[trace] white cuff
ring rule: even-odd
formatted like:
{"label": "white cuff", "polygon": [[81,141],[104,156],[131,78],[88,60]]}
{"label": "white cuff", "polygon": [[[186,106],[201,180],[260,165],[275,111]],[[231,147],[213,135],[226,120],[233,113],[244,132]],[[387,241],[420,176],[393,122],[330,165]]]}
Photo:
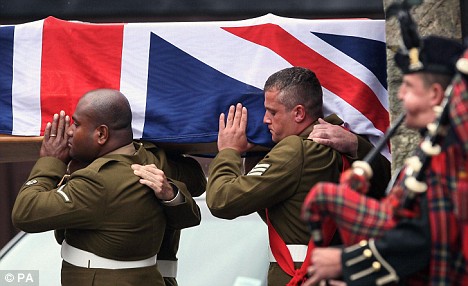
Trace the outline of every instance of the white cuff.
{"label": "white cuff", "polygon": [[175,191],[177,192],[175,196],[172,200],[167,200],[169,201],[163,200],[161,201],[164,205],[169,206],[176,206],[181,204],[185,202],[185,199],[183,195],[179,190],[177,186],[170,182],[170,184]]}

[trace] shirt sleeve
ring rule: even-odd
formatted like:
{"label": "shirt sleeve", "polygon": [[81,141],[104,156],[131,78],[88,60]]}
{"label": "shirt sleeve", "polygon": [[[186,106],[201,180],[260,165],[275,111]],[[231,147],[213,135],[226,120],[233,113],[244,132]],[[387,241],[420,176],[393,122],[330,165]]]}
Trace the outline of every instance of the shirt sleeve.
{"label": "shirt sleeve", "polygon": [[27,232],[39,232],[56,229],[75,227],[91,227],[96,226],[104,208],[98,206],[104,202],[102,195],[104,187],[98,174],[92,175],[85,171],[76,172],[77,176],[70,182],[59,187],[56,185],[65,172],[66,168],[65,164],[59,160],[51,157],[44,157],[39,159],[31,172],[29,179],[22,187],[15,202],[12,213],[12,219],[15,226]]}
{"label": "shirt sleeve", "polygon": [[169,177],[182,182],[186,185],[187,189],[193,197],[199,196],[205,192],[207,181],[206,177],[200,164],[193,158],[187,156],[170,154],[168,156],[168,165],[169,163],[171,173]]}
{"label": "shirt sleeve", "polygon": [[174,205],[165,203],[162,204],[166,215],[167,221],[167,226],[173,229],[181,229],[194,226],[199,225],[201,221],[201,214],[198,206],[192,197],[185,184],[181,182],[171,179],[169,179],[171,184],[179,190],[177,195],[182,202]]}
{"label": "shirt sleeve", "polygon": [[[244,176],[242,172],[242,160],[240,155],[232,149],[223,149],[211,163],[206,194],[207,204],[212,214],[221,218],[230,219],[259,211],[286,201],[296,193],[304,172],[304,161],[307,156],[308,164],[308,183],[317,182],[323,180],[322,169],[326,169],[335,158],[330,155],[329,147],[324,147],[312,141],[303,139],[297,136],[289,136],[280,142]],[[311,146],[304,147],[307,143]],[[304,154],[306,149],[308,153]]]}

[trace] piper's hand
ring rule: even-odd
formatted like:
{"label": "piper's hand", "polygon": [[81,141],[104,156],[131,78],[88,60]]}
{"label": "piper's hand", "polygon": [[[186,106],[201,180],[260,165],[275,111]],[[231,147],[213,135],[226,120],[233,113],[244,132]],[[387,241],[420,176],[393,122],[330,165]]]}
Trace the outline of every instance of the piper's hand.
{"label": "piper's hand", "polygon": [[40,151],[40,157],[50,156],[62,160],[66,165],[71,159],[69,153],[68,141],[68,137],[67,131],[69,127],[70,123],[70,119],[68,115],[67,116],[63,110],[58,114],[54,114],[52,123],[48,122],[45,128],[43,142]]}
{"label": "piper's hand", "polygon": [[336,278],[340,276],[342,271],[341,260],[341,254],[342,250],[338,248],[334,248],[330,247],[326,248],[322,248],[318,247],[313,250],[311,258],[311,266],[308,267],[309,278],[306,282],[310,284],[303,284],[306,285],[320,285],[319,283],[328,279]]}
{"label": "piper's hand", "polygon": [[218,148],[219,151],[229,148],[236,150],[240,154],[244,153],[254,147],[254,144],[248,142],[246,134],[247,122],[247,109],[239,103],[235,107],[231,105],[228,114],[226,124],[225,121],[225,116],[223,112],[220,116],[219,119]]}
{"label": "piper's hand", "polygon": [[327,282],[329,286],[345,286],[347,285],[344,281],[336,280],[328,280]]}
{"label": "piper's hand", "polygon": [[330,147],[340,152],[341,153],[348,154],[353,157],[357,156],[358,141],[356,135],[352,133],[337,125],[331,124],[319,118],[319,124],[314,125],[313,131],[309,134],[308,138],[316,142]]}
{"label": "piper's hand", "polygon": [[131,167],[134,171],[134,174],[142,178],[138,181],[142,184],[149,186],[154,192],[157,198],[161,200],[168,201],[173,200],[176,194],[171,185],[168,181],[163,171],[159,169],[153,164],[143,166],[138,164],[132,164]]}
{"label": "piper's hand", "polygon": [[301,285],[304,286],[344,286],[348,285],[343,281],[335,280],[323,280],[317,283],[312,283],[310,278]]}

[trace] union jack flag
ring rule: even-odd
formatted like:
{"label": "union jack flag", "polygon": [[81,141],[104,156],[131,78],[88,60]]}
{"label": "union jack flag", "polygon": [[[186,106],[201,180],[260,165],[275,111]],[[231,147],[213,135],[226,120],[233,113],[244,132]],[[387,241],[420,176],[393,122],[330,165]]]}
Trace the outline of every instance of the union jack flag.
{"label": "union jack flag", "polygon": [[272,146],[271,137],[262,120],[264,113],[262,88],[269,75],[285,67],[300,66],[309,68],[316,73],[323,87],[325,114],[335,113],[343,119],[352,131],[369,136],[372,141],[378,140],[389,124],[386,72],[385,25],[383,20],[354,19],[324,20],[311,20],[284,18],[269,14],[262,17],[238,21],[140,23],[96,24],[62,20],[52,17],[24,24],[0,26],[0,134],[35,136],[42,134],[46,123],[61,109],[72,115],[79,97],[90,90],[104,87],[117,89],[127,96],[132,106],[134,137],[158,142],[191,144],[217,142],[218,114],[228,111],[229,105],[241,102],[249,109],[249,118],[247,134],[250,141],[263,146]]}

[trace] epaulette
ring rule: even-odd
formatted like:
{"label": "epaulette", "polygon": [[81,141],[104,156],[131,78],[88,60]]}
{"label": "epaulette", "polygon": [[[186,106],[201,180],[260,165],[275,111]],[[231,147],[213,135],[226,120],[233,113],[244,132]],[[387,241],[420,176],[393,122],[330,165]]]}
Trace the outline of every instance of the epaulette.
{"label": "epaulette", "polygon": [[98,172],[105,166],[111,162],[115,162],[118,161],[118,160],[114,158],[105,157],[101,157],[96,159],[91,163],[87,166],[88,171],[89,170],[93,170],[94,172]]}
{"label": "epaulette", "polygon": [[376,247],[373,239],[366,241],[364,240],[357,244],[348,247],[343,250],[342,258],[343,264],[343,274],[348,286],[361,285],[359,286],[372,285],[387,285],[391,283],[399,282],[399,278],[394,269],[380,254]]}

